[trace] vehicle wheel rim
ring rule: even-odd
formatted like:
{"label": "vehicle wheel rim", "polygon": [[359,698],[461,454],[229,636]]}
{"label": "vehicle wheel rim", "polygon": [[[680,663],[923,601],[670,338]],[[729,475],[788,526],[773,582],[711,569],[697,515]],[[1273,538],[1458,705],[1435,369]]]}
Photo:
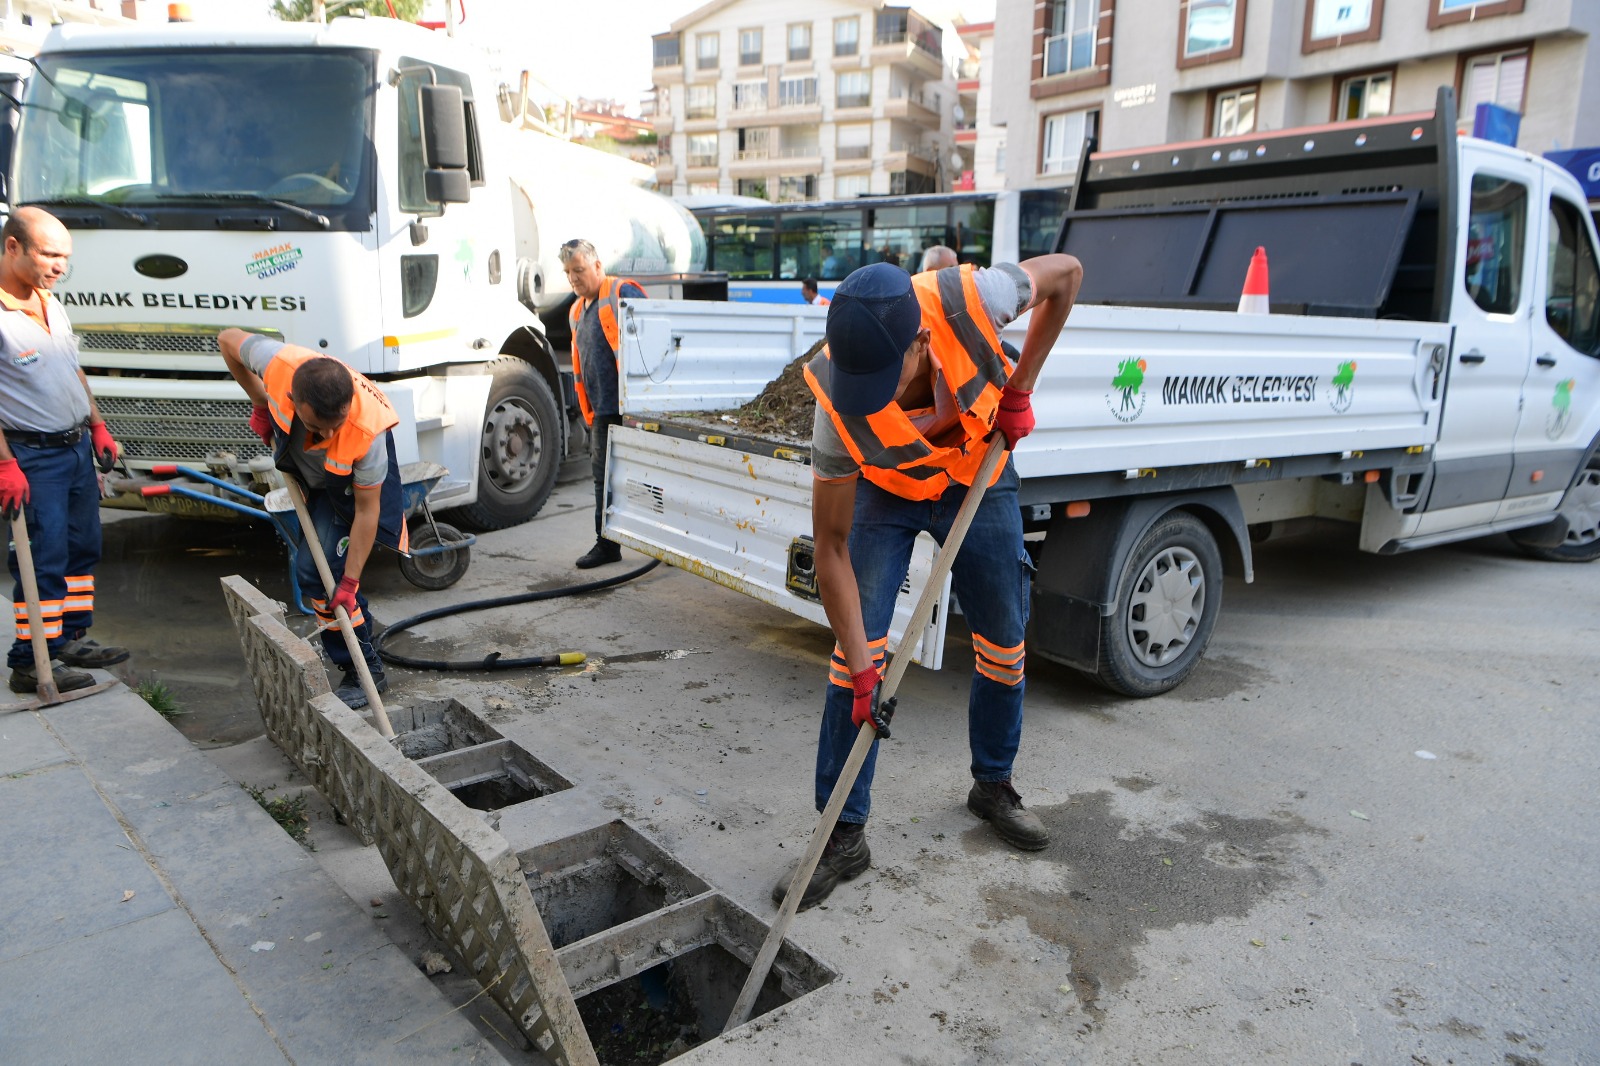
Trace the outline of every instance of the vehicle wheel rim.
{"label": "vehicle wheel rim", "polygon": [[512,494],[528,486],[534,479],[542,452],[542,438],[537,419],[530,405],[516,397],[500,402],[488,415],[483,436],[484,469],[492,484],[502,492]]}
{"label": "vehicle wheel rim", "polygon": [[1585,547],[1600,539],[1600,469],[1591,467],[1585,471],[1578,481],[1568,492],[1559,512],[1567,521],[1569,528],[1563,544],[1570,546]]}
{"label": "vehicle wheel rim", "polygon": [[1135,657],[1146,667],[1168,666],[1186,652],[1198,631],[1205,604],[1205,575],[1197,556],[1185,548],[1171,547],[1156,554],[1140,574],[1129,601],[1127,615],[1127,636]]}

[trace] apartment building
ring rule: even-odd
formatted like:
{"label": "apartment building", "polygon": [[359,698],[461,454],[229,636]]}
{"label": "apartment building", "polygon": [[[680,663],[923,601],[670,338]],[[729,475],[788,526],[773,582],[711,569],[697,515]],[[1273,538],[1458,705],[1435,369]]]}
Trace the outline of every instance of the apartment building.
{"label": "apartment building", "polygon": [[944,31],[912,8],[858,0],[825,0],[798,8],[781,0],[719,0],[702,6],[653,37],[654,122],[658,137],[657,186],[674,194],[742,194],[778,201],[844,198],[864,194],[933,192],[953,188],[964,166],[955,160],[952,131],[957,86],[944,57]]}
{"label": "apartment building", "polygon": [[1440,85],[1456,89],[1461,130],[1470,133],[1477,104],[1494,103],[1521,114],[1517,145],[1531,152],[1600,144],[1599,0],[996,0],[994,113],[1007,127],[1007,188],[1070,184],[1084,136],[1095,135],[1103,148],[1117,149],[1347,121],[1392,114],[1432,111]]}

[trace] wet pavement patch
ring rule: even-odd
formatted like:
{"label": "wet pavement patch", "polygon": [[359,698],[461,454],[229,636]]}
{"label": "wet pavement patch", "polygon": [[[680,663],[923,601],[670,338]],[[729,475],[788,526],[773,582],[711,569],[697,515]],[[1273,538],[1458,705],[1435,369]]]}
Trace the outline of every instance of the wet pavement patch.
{"label": "wet pavement patch", "polygon": [[[1242,917],[1298,875],[1299,867],[1290,853],[1294,836],[1310,831],[1302,821],[1277,818],[1244,818],[1208,812],[1191,821],[1165,827],[1134,826],[1114,810],[1111,791],[1078,794],[1065,804],[1031,807],[1051,831],[1052,844],[1024,860],[1052,862],[1067,868],[1063,891],[1042,891],[1006,883],[983,888],[991,921],[1022,917],[1035,935],[1071,950],[1073,986],[1085,1008],[1099,1015],[1101,993],[1117,989],[1140,974],[1134,954],[1150,930],[1209,923],[1225,917]],[[1000,848],[986,826],[964,834],[968,850]]]}

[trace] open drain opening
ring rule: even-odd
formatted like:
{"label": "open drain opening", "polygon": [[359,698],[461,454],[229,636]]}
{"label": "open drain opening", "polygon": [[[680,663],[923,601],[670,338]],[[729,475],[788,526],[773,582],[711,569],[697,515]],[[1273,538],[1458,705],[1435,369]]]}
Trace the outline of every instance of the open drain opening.
{"label": "open drain opening", "polygon": [[[722,946],[713,943],[578,998],[578,1009],[601,1066],[658,1066],[717,1036],[726,1022],[750,967]],[[756,1017],[791,1002],[776,974],[769,974],[751,1014]]]}
{"label": "open drain opening", "polygon": [[709,891],[706,883],[673,859],[668,853],[621,822],[614,822],[523,855],[523,867],[529,876],[529,887],[554,947],[558,949]]}
{"label": "open drain opening", "polygon": [[481,811],[495,811],[570,788],[571,783],[511,741],[501,739],[419,760],[416,765],[437,779],[466,806]]}

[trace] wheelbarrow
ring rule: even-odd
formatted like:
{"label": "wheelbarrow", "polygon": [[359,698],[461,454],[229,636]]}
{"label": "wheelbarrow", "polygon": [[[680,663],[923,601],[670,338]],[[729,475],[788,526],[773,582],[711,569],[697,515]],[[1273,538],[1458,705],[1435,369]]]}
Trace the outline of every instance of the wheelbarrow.
{"label": "wheelbarrow", "polygon": [[[477,538],[433,517],[427,497],[432,488],[448,472],[442,465],[420,461],[400,466],[403,508],[409,522],[409,553],[399,555],[400,573],[415,586],[431,591],[446,589],[460,580],[470,566],[470,550]],[[300,594],[296,576],[300,553],[306,546],[293,508],[268,505],[268,497],[206,472],[178,464],[160,464],[151,468],[150,475],[173,480],[122,486],[136,491],[148,501],[164,497],[176,497],[198,504],[268,521],[288,548],[290,583],[298,612],[308,615],[313,613]],[[270,459],[263,457],[251,461],[251,470],[264,478],[272,468]]]}

